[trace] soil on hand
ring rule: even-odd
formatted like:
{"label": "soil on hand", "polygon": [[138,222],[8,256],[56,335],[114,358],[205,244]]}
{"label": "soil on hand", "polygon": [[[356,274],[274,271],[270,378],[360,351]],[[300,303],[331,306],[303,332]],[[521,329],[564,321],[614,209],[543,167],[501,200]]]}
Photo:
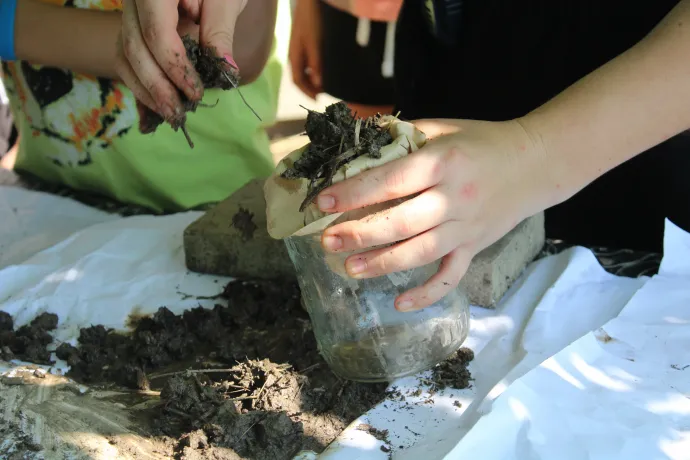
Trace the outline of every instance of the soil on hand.
{"label": "soil on hand", "polygon": [[[233,67],[222,57],[218,56],[215,49],[201,46],[189,36],[184,36],[183,41],[187,56],[195,70],[199,74],[204,89],[218,89],[227,90],[235,88],[239,85],[239,71]],[[189,100],[183,92],[179,91],[179,95],[183,105],[184,113],[179,117],[167,121],[176,132],[180,128],[185,135],[189,144],[193,147],[193,143],[186,130],[185,126],[188,112],[195,112],[198,107],[202,106],[201,102]],[[144,134],[153,133],[166,120],[159,114],[142,105],[140,112],[140,120],[139,129]]]}
{"label": "soil on hand", "polygon": [[52,364],[51,354],[46,348],[53,340],[50,332],[56,329],[58,324],[58,316],[50,313],[44,313],[36,317],[30,324],[22,326],[15,330],[12,317],[8,313],[0,311],[0,359],[7,361],[16,359],[37,364]]}
{"label": "soil on hand", "polygon": [[309,111],[305,126],[306,133],[310,141],[307,149],[297,161],[281,175],[285,179],[306,179],[310,181],[307,196],[300,208],[300,212],[304,210],[320,192],[332,184],[333,177],[339,168],[359,157],[365,155],[375,158],[381,158],[380,149],[391,143],[393,139],[387,129],[381,127],[379,117],[363,119],[354,116],[344,102],[338,102],[327,107],[324,113]]}

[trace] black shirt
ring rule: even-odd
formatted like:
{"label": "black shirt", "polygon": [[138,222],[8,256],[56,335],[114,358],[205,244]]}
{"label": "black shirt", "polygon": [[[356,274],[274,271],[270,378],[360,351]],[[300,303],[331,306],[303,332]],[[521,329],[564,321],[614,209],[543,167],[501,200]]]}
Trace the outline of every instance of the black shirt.
{"label": "black shirt", "polygon": [[[456,21],[457,41],[453,44],[445,43],[434,35],[425,19],[425,0],[405,0],[398,23],[396,47],[396,108],[405,119],[446,117],[491,120],[505,120],[521,116],[536,108],[581,78],[634,45],[653,29],[680,0],[646,0],[635,2],[628,0],[463,0],[461,17]],[[547,235],[580,244],[660,250],[665,216],[690,231],[690,136],[681,135],[611,171],[567,202],[547,211]]]}

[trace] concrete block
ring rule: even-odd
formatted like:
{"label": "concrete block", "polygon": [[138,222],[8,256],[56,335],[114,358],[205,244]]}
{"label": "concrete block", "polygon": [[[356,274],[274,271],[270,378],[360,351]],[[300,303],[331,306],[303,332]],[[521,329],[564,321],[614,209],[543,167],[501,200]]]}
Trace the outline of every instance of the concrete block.
{"label": "concrete block", "polygon": [[467,294],[472,305],[493,308],[526,267],[540,253],[545,241],[544,213],[540,213],[523,221],[510,232],[493,245],[476,255],[460,284]]}
{"label": "concrete block", "polygon": [[208,211],[186,229],[183,236],[186,264],[188,269],[196,272],[240,278],[253,278],[268,279],[296,276],[283,241],[274,239],[268,236],[266,218],[266,205],[263,190],[264,179],[255,179],[237,191],[230,197]]}
{"label": "concrete block", "polygon": [[[295,272],[282,240],[271,239],[266,230],[266,206],[263,190],[263,180],[253,180],[189,226],[184,233],[184,246],[187,268],[196,272],[242,278],[261,278],[265,279],[295,277]],[[496,243],[475,256],[461,283],[469,297],[471,304],[492,309],[524,269],[539,253],[544,243],[544,215],[541,213],[524,221]]]}

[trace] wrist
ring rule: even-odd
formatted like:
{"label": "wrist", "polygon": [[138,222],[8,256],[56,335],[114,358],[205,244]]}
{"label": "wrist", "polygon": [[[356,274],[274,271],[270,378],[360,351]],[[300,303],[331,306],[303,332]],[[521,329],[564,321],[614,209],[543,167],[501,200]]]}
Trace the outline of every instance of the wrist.
{"label": "wrist", "polygon": [[18,0],[0,0],[0,60],[12,61],[16,60],[15,47],[15,27],[16,13],[18,6]]}
{"label": "wrist", "polygon": [[525,116],[513,120],[520,128],[524,134],[525,144],[524,153],[527,159],[533,208],[528,211],[530,216],[565,201],[577,192],[577,188],[571,182],[572,177],[568,172],[567,167],[560,159],[550,143],[545,124],[539,115],[531,113]]}

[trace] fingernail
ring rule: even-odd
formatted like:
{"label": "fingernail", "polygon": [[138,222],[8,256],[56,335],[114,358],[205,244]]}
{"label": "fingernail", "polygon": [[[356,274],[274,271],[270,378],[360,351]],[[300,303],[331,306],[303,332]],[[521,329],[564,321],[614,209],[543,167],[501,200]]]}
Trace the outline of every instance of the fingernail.
{"label": "fingernail", "polygon": [[414,303],[412,299],[402,299],[397,302],[397,309],[401,311],[408,311],[414,308]]}
{"label": "fingernail", "polygon": [[325,236],[323,239],[323,244],[327,250],[336,250],[342,248],[343,244],[343,239],[337,236]]}
{"label": "fingernail", "polygon": [[187,95],[189,99],[196,100],[201,100],[203,96],[203,89],[201,85],[193,82],[189,82],[188,84],[188,88],[189,90]]}
{"label": "fingernail", "polygon": [[320,210],[325,211],[333,209],[335,206],[335,199],[333,196],[327,195],[320,195],[317,200],[318,205]]}
{"label": "fingernail", "polygon": [[226,54],[223,56],[226,61],[227,62],[233,67],[237,70],[239,70],[239,68],[238,66],[230,54]]}
{"label": "fingernail", "polygon": [[171,105],[165,105],[165,104],[159,106],[159,112],[164,118],[169,120],[175,117],[175,111]]}
{"label": "fingernail", "polygon": [[351,275],[359,275],[363,273],[366,269],[367,265],[365,261],[361,259],[354,259],[346,262],[346,268],[347,272]]}

